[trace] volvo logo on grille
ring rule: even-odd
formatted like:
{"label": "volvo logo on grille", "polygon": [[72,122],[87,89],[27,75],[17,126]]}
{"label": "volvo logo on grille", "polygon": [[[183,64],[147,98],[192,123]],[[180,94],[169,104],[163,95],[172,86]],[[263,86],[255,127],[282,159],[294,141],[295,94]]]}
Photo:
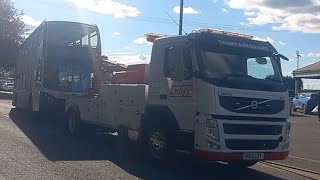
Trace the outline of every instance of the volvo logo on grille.
{"label": "volvo logo on grille", "polygon": [[258,102],[254,100],[254,101],[251,102],[251,108],[253,109],[257,109],[258,105]]}

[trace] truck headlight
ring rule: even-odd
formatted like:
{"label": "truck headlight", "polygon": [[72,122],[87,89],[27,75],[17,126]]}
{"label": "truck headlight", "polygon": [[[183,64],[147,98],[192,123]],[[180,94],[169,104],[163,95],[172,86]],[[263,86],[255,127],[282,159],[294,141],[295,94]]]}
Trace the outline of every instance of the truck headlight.
{"label": "truck headlight", "polygon": [[220,149],[220,145],[210,140],[207,140],[206,143],[207,147],[214,149]]}
{"label": "truck headlight", "polygon": [[217,141],[219,141],[219,135],[218,124],[216,120],[214,119],[207,119],[206,122],[206,134],[210,137],[216,140]]}

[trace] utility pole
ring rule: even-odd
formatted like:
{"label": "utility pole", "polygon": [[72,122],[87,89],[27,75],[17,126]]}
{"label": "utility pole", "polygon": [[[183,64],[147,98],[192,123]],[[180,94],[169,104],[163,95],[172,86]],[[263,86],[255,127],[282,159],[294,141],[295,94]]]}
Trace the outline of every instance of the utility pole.
{"label": "utility pole", "polygon": [[296,51],[297,59],[297,69],[299,69],[299,60],[301,56],[299,52],[300,51]]}
{"label": "utility pole", "polygon": [[[295,78],[295,94],[297,98],[298,94],[298,90],[299,86],[298,84],[298,80],[299,79]],[[301,57],[300,53],[298,52],[300,51],[296,51],[297,59],[297,69],[299,69],[299,61]]]}
{"label": "utility pole", "polygon": [[182,26],[183,22],[183,5],[184,7],[183,3],[184,5],[184,0],[180,0],[180,13],[179,28],[179,35],[182,35],[182,31],[184,30],[182,28],[183,24]]}

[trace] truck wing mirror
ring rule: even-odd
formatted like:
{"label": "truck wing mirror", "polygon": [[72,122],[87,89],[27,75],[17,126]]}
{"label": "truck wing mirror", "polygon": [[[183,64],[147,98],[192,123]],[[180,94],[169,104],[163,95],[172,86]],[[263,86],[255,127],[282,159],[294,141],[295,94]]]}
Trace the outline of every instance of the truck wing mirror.
{"label": "truck wing mirror", "polygon": [[284,60],[289,61],[289,60],[290,59],[285,56],[281,54],[279,54],[280,58]]}
{"label": "truck wing mirror", "polygon": [[284,60],[289,61],[289,60],[290,59],[285,56],[281,54],[275,54],[274,56],[278,59],[280,60],[280,58]]}

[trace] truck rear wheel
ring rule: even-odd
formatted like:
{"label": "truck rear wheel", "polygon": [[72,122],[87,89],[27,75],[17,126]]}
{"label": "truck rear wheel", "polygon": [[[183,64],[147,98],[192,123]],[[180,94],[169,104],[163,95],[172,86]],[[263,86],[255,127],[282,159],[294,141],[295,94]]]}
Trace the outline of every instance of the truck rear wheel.
{"label": "truck rear wheel", "polygon": [[162,128],[153,128],[149,131],[148,136],[148,151],[150,156],[153,160],[162,161],[168,160],[169,156],[172,152],[172,147],[169,138],[169,133]]}
{"label": "truck rear wheel", "polygon": [[259,161],[236,161],[232,162],[228,162],[228,165],[232,168],[247,168],[252,166],[254,165]]}
{"label": "truck rear wheel", "polygon": [[70,110],[67,114],[67,120],[66,124],[67,130],[68,131],[70,135],[74,136],[79,134],[80,132],[81,126],[79,113],[74,110]]}

